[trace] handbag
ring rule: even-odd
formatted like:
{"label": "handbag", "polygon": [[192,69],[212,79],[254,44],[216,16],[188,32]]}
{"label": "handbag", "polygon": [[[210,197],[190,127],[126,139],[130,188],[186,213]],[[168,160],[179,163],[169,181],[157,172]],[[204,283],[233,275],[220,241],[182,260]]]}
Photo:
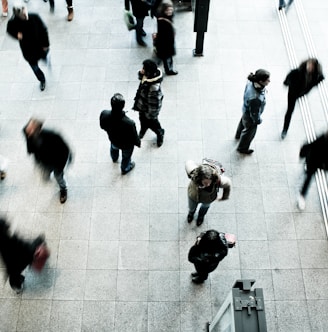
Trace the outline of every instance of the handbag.
{"label": "handbag", "polygon": [[126,25],[128,30],[130,31],[134,29],[135,29],[136,24],[135,21],[134,17],[130,11],[128,10],[124,10],[124,21]]}
{"label": "handbag", "polygon": [[38,246],[34,253],[33,260],[31,266],[35,271],[40,272],[41,272],[44,267],[45,264],[50,255],[50,251],[47,246],[46,243],[42,243],[42,244]]}

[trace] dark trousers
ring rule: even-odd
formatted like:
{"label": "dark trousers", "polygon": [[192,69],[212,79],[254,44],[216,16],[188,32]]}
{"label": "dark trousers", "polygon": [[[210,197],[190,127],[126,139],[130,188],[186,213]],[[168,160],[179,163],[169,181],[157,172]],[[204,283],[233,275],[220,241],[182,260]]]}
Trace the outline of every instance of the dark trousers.
{"label": "dark trousers", "polygon": [[144,20],[144,17],[140,18],[137,18],[136,16],[136,28],[135,26],[136,32],[136,38],[137,42],[143,42],[142,36]]}
{"label": "dark trousers", "polygon": [[[124,172],[128,172],[131,168],[131,157],[134,150],[134,146],[130,147],[132,148],[125,149],[121,149],[122,151],[121,171]],[[116,162],[119,157],[119,151],[120,149],[115,146],[116,145],[111,144],[110,151],[111,157],[114,162]]]}
{"label": "dark trousers", "polygon": [[164,58],[162,58],[163,63],[165,72],[166,73],[173,71],[173,59],[171,55],[170,57]]}
{"label": "dark trousers", "polygon": [[40,82],[45,82],[45,76],[41,69],[39,67],[37,62],[29,62],[29,64],[31,67],[35,75]]}
{"label": "dark trousers", "polygon": [[162,128],[160,123],[157,118],[155,119],[148,119],[143,112],[139,112],[139,116],[140,124],[141,127],[140,132],[142,135],[143,136],[149,128],[150,129],[158,135],[156,136],[160,136],[163,135],[164,130]]}
{"label": "dark trousers", "polygon": [[303,185],[301,189],[301,194],[304,198],[306,196],[313,176],[315,173],[315,171],[313,170],[307,170],[305,179]]}
{"label": "dark trousers", "polygon": [[250,121],[248,121],[242,117],[238,125],[235,137],[239,139],[240,137],[240,141],[237,150],[239,150],[243,151],[248,150],[251,143],[255,136],[257,129],[257,125]]}
{"label": "dark trousers", "polygon": [[215,270],[218,265],[218,264],[214,266],[211,263],[211,266],[205,263],[194,263],[195,268],[198,275],[199,279],[206,280],[207,280],[208,276],[209,273]]}
{"label": "dark trousers", "polygon": [[284,120],[283,131],[287,132],[289,127],[292,115],[293,112],[295,107],[296,101],[298,97],[296,95],[289,93],[288,94],[288,104],[287,109]]}

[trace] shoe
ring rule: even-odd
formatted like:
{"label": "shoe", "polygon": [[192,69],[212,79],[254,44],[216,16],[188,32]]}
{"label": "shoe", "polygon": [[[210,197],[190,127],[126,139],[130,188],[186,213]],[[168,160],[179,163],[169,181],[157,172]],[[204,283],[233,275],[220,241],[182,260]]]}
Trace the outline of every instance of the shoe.
{"label": "shoe", "polygon": [[61,190],[60,193],[60,203],[62,204],[66,202],[67,198],[67,189],[63,189],[65,190]]}
{"label": "shoe", "polygon": [[177,75],[178,73],[178,71],[172,70],[167,72],[166,71],[166,75]]}
{"label": "shoe", "polygon": [[161,133],[157,135],[157,146],[160,147],[163,145],[164,137],[165,130],[163,129],[161,129],[160,133],[161,131]]}
{"label": "shoe", "polygon": [[8,15],[8,12],[2,12],[2,16],[5,17],[9,16]]}
{"label": "shoe", "polygon": [[144,37],[148,34],[142,29],[141,35]]}
{"label": "shoe", "polygon": [[124,175],[128,173],[132,170],[133,170],[133,169],[135,166],[135,162],[132,161],[130,165],[130,167],[127,171],[123,171],[121,172],[123,176]]}
{"label": "shoe", "polygon": [[41,81],[40,84],[40,90],[43,91],[44,91],[46,86],[46,82],[45,81]]}
{"label": "shoe", "polygon": [[72,21],[74,16],[74,14],[73,7],[67,7],[68,11],[67,21]]}
{"label": "shoe", "polygon": [[204,216],[198,216],[197,220],[196,221],[196,225],[199,226],[203,223],[204,219]]}
{"label": "shoe", "polygon": [[192,278],[192,282],[196,283],[194,284],[199,284],[204,283],[204,280],[202,279],[198,276]]}
{"label": "shoe", "polygon": [[145,47],[148,45],[142,40],[137,40],[137,43],[141,46]]}
{"label": "shoe", "polygon": [[247,154],[248,155],[253,153],[255,151],[251,149],[245,150],[243,150],[237,149],[238,152],[243,154]]}
{"label": "shoe", "polygon": [[193,220],[194,214],[192,213],[188,213],[187,219],[188,223],[191,223]]}
{"label": "shoe", "polygon": [[287,131],[285,130],[283,130],[281,134],[281,139],[284,140],[287,134]]}
{"label": "shoe", "polygon": [[116,163],[118,161],[118,157],[117,159],[112,159],[113,163]]}
{"label": "shoe", "polygon": [[16,286],[12,287],[13,290],[18,294],[22,293],[24,287],[24,283],[25,277],[22,275],[20,275],[19,278],[20,285],[21,286],[17,287]]}
{"label": "shoe", "polygon": [[4,171],[0,171],[0,179],[3,180],[4,180],[6,176],[6,172]]}
{"label": "shoe", "polygon": [[192,273],[191,274],[192,277],[197,277],[198,276],[198,272],[194,272]]}
{"label": "shoe", "polygon": [[299,196],[297,202],[297,207],[300,208],[298,209],[302,211],[304,210],[306,205],[304,196],[300,195]]}

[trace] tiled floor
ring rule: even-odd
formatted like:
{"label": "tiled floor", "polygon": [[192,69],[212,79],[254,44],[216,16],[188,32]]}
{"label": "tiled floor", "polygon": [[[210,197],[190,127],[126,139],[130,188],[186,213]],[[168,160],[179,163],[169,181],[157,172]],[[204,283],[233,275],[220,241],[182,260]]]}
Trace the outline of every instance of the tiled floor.
{"label": "tiled floor", "polygon": [[[328,331],[328,245],[315,182],[311,187],[305,212],[301,213],[296,209],[296,194],[301,182],[302,166],[298,159],[298,150],[305,137],[301,116],[297,106],[286,141],[279,140],[286,103],[286,92],[281,83],[290,67],[276,9],[279,0],[224,1],[212,0],[208,30],[205,36],[204,57],[195,58],[191,55],[195,44],[192,12],[178,12],[175,19],[177,34],[177,55],[174,60],[180,75],[165,78],[163,83],[164,101],[160,119],[166,131],[165,142],[161,148],[156,148],[154,136],[149,132],[133,155],[137,166],[129,175],[121,176],[119,165],[110,162],[108,137],[99,127],[98,118],[101,110],[110,107],[110,96],[119,91],[126,97],[128,114],[139,125],[137,115],[130,110],[138,84],[137,73],[143,60],[152,56],[152,47],[141,48],[136,45],[133,32],[128,32],[123,22],[123,0],[75,0],[75,19],[69,24],[65,19],[66,13],[65,2],[57,0],[55,16],[49,13],[49,5],[40,0],[31,0],[28,5],[31,11],[38,11],[49,27],[51,45],[52,71],[45,70],[48,85],[42,93],[32,72],[22,56],[17,43],[5,34],[7,19],[0,18],[0,85],[1,153],[10,159],[8,176],[0,185],[0,211],[7,216],[16,230],[28,238],[45,231],[51,251],[49,265],[39,276],[27,269],[24,294],[16,295],[4,281],[4,273],[0,273],[0,331],[38,331],[197,332],[205,330],[205,323],[211,320],[225,299],[235,280],[241,278],[256,278],[255,286],[264,289],[268,331]],[[69,186],[69,199],[63,206],[59,203],[56,183],[43,183],[27,152],[21,129],[32,114],[45,118],[47,126],[58,129],[67,139],[74,150],[75,160],[67,175]],[[188,181],[184,169],[185,159],[199,161],[205,156],[221,160],[233,182],[230,201],[213,203],[202,227],[186,223]],[[272,72],[265,114],[253,144],[255,154],[243,158],[235,150],[234,132],[240,117],[243,92],[247,74],[262,67]],[[204,285],[198,286],[191,283],[190,273],[194,268],[187,260],[187,253],[199,232],[211,228],[237,234],[238,243]],[[327,69],[328,43],[327,5],[326,0],[296,1],[304,6],[312,35],[321,63]],[[299,62],[307,56],[295,9],[291,6],[288,17]],[[322,132],[326,124],[317,90],[313,90],[308,97],[317,133]],[[155,26],[154,21],[148,18],[144,21],[148,45]]]}

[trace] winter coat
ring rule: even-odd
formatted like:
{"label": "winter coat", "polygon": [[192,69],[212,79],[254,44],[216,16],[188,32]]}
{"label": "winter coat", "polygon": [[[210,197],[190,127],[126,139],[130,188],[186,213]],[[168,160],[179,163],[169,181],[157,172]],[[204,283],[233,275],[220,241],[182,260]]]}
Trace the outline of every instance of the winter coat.
{"label": "winter coat", "polygon": [[161,84],[163,77],[162,73],[159,68],[156,75],[154,78],[148,78],[145,76],[140,76],[139,72],[139,79],[141,79],[136,95],[134,99],[135,100],[133,108],[136,111],[144,113],[146,118],[151,119],[157,119],[162,106],[163,94],[161,90]]}
{"label": "winter coat", "polygon": [[307,79],[305,71],[299,68],[290,71],[286,77],[283,84],[289,87],[289,93],[293,95],[298,98],[303,96],[309,92],[312,88],[320,83],[324,78],[324,76],[320,73],[315,73],[312,75]]}
{"label": "winter coat", "polygon": [[143,18],[149,15],[149,13],[148,13],[151,6],[151,1],[149,0],[125,0],[125,8],[126,10],[130,10],[130,3],[131,1],[132,11],[133,15],[137,18]]}
{"label": "winter coat", "polygon": [[156,47],[157,56],[160,58],[164,59],[172,56],[176,54],[175,45],[175,34],[174,27],[172,21],[167,18],[163,17],[159,17],[157,20],[157,33],[155,45]]}
{"label": "winter coat", "polygon": [[50,130],[42,129],[39,134],[35,137],[26,137],[25,128],[23,130],[26,138],[27,146],[27,152],[30,154],[34,154],[36,161],[44,167],[48,169],[62,171],[70,157],[70,150],[68,146],[65,142],[60,135]]}
{"label": "winter coat", "polygon": [[219,239],[220,243],[218,243],[216,248],[209,248],[214,244],[206,242],[203,236],[206,233],[201,233],[196,242],[195,245],[190,248],[188,255],[188,259],[190,262],[203,267],[201,268],[208,272],[212,272],[218,266],[219,262],[223,260],[228,254],[228,245],[227,241],[224,236],[224,233],[219,233]]}
{"label": "winter coat", "polygon": [[244,95],[244,99],[242,111],[244,120],[251,123],[258,125],[262,122],[261,115],[263,113],[266,102],[266,88],[258,89],[254,87],[254,82],[248,81],[245,88]]}
{"label": "winter coat", "polygon": [[314,173],[318,169],[328,170],[328,132],[319,137],[313,142],[308,144],[304,144],[301,148],[300,153],[300,157],[306,159],[307,168],[307,172]]}
{"label": "winter coat", "polygon": [[47,28],[41,19],[39,15],[35,14],[28,14],[28,20],[23,20],[15,16],[8,21],[7,27],[7,31],[13,38],[18,39],[17,36],[18,32],[21,32],[23,36],[22,40],[19,41],[22,52],[24,57],[26,61],[31,62],[36,62],[41,59],[45,57],[45,53],[44,48],[49,48],[49,40]]}
{"label": "winter coat", "polygon": [[127,149],[132,147],[135,145],[140,147],[141,143],[140,139],[137,133],[135,122],[126,116],[124,111],[113,112],[112,111],[105,110],[101,112],[100,119],[100,127],[107,132],[109,140],[119,149]]}

